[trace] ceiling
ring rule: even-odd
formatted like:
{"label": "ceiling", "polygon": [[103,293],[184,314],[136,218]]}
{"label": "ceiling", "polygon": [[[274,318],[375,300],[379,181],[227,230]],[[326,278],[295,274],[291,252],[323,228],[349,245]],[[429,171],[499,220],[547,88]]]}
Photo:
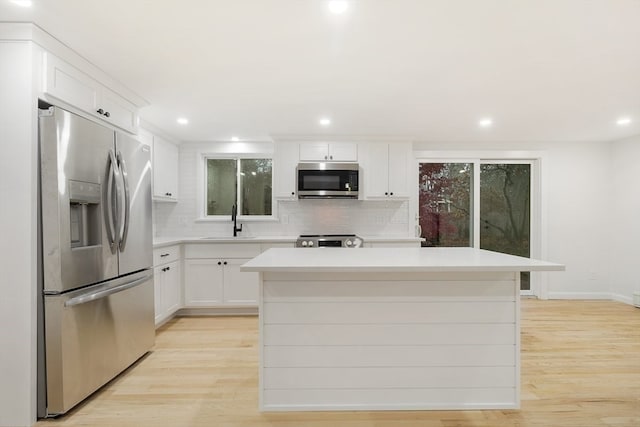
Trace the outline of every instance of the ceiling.
{"label": "ceiling", "polygon": [[[441,142],[506,141],[612,141],[640,133],[640,0],[351,0],[344,15],[330,14],[325,0],[34,0],[31,8],[20,8],[8,0],[0,0],[0,21],[33,21],[149,102],[141,112],[143,119],[182,141],[228,141],[234,136],[242,140],[260,141],[297,136],[337,138],[361,137],[394,138]],[[478,127],[478,120],[488,117],[494,119],[492,127]],[[626,127],[615,124],[623,115],[632,119]],[[188,117],[188,126],[175,123],[178,116]],[[328,116],[332,123],[324,128],[317,121]]]}

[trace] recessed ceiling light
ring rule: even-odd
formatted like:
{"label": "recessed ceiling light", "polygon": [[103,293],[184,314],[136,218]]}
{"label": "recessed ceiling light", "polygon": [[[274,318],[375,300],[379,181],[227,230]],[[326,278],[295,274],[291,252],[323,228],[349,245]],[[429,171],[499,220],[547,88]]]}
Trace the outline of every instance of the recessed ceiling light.
{"label": "recessed ceiling light", "polygon": [[234,142],[238,142],[240,139],[238,137],[234,136],[230,139]]}
{"label": "recessed ceiling light", "polygon": [[31,7],[32,5],[32,1],[30,0],[11,0],[12,3],[18,6],[23,7]]}
{"label": "recessed ceiling light", "polygon": [[187,118],[181,117],[177,119],[177,123],[183,125],[185,125],[189,123],[189,120]]}
{"label": "recessed ceiling light", "polygon": [[325,126],[329,126],[331,124],[331,120],[328,118],[323,118],[319,120],[320,125]]}
{"label": "recessed ceiling light", "polygon": [[479,120],[478,124],[480,127],[487,128],[492,126],[493,124],[493,120],[490,118],[484,118],[480,120]]}
{"label": "recessed ceiling light", "polygon": [[347,9],[348,5],[347,1],[343,0],[333,0],[329,2],[328,6],[330,11],[335,14],[340,14],[344,13]]}
{"label": "recessed ceiling light", "polygon": [[625,126],[630,124],[631,122],[631,118],[627,117],[620,117],[616,122],[617,125],[621,126]]}

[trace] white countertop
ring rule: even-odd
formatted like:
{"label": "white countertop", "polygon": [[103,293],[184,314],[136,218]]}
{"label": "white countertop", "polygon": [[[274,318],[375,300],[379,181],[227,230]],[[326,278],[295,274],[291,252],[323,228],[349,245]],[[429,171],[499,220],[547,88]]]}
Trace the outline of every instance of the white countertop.
{"label": "white countertop", "polygon": [[241,266],[241,271],[266,272],[378,272],[440,272],[459,271],[560,271],[565,269],[565,265],[471,248],[360,248],[356,249],[340,248],[303,249],[299,248],[275,248],[268,250]]}
{"label": "white countertop", "polygon": [[[155,237],[153,241],[153,247],[158,248],[176,244],[189,243],[258,243],[281,242],[289,242],[293,243],[297,240],[298,236],[241,236],[235,237],[231,236],[175,237]],[[395,236],[359,236],[366,242],[418,242],[423,239],[417,237]]]}
{"label": "white countertop", "polygon": [[158,248],[175,244],[192,243],[255,243],[278,242],[295,242],[298,237],[284,236],[240,236],[236,237],[230,236],[212,236],[208,237],[158,237],[154,238],[153,243],[154,248]]}

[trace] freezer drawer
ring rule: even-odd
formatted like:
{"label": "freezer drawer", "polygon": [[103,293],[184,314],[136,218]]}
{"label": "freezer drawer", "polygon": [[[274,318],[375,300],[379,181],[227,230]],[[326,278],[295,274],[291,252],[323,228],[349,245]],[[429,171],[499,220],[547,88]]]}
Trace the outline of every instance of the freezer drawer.
{"label": "freezer drawer", "polygon": [[152,348],[155,338],[154,315],[153,276],[149,270],[63,295],[46,295],[44,299],[45,311],[45,346],[47,390],[47,416],[64,413],[105,384]]}

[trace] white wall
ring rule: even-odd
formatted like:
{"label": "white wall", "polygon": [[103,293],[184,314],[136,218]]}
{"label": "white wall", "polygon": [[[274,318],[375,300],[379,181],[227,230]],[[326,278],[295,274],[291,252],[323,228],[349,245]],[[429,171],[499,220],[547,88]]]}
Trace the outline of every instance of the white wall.
{"label": "white wall", "polygon": [[33,49],[30,42],[0,42],[0,145],[3,153],[0,157],[0,233],[3,239],[0,248],[0,326],[0,426],[27,426],[35,422],[36,316],[36,149],[36,109],[32,68]]}
{"label": "white wall", "polygon": [[[355,233],[363,236],[378,235],[404,236],[414,227],[409,220],[408,202],[404,201],[311,200],[278,201],[277,218],[271,221],[251,222],[243,221],[242,235],[268,236],[331,233]],[[198,183],[204,179],[198,177],[198,162],[202,160],[201,153],[256,153],[269,154],[273,152],[273,143],[181,143],[180,150],[179,203],[154,202],[155,231],[157,236],[199,237],[210,236],[228,236],[232,234],[231,221],[203,222],[197,220],[202,216],[198,211]],[[293,171],[291,179],[296,179]]]}
{"label": "white wall", "polygon": [[414,143],[414,150],[437,151],[451,151],[451,157],[465,157],[469,152],[486,153],[486,158],[492,158],[496,152],[506,152],[516,156],[535,151],[541,155],[542,205],[543,222],[542,233],[542,258],[566,264],[566,272],[544,273],[549,298],[610,298],[610,279],[608,261],[611,249],[610,232],[606,224],[612,198],[610,189],[611,157],[611,143],[548,143],[524,143],[520,144],[494,143],[471,143],[447,144],[428,142]]}
{"label": "white wall", "polygon": [[612,232],[612,242],[610,254],[611,276],[611,289],[614,299],[628,303],[632,303],[632,296],[634,291],[640,291],[640,274],[638,274],[638,267],[640,260],[640,180],[639,172],[640,159],[640,135],[635,137],[612,143],[612,182],[610,187],[613,198],[613,202],[607,211],[604,223]]}

